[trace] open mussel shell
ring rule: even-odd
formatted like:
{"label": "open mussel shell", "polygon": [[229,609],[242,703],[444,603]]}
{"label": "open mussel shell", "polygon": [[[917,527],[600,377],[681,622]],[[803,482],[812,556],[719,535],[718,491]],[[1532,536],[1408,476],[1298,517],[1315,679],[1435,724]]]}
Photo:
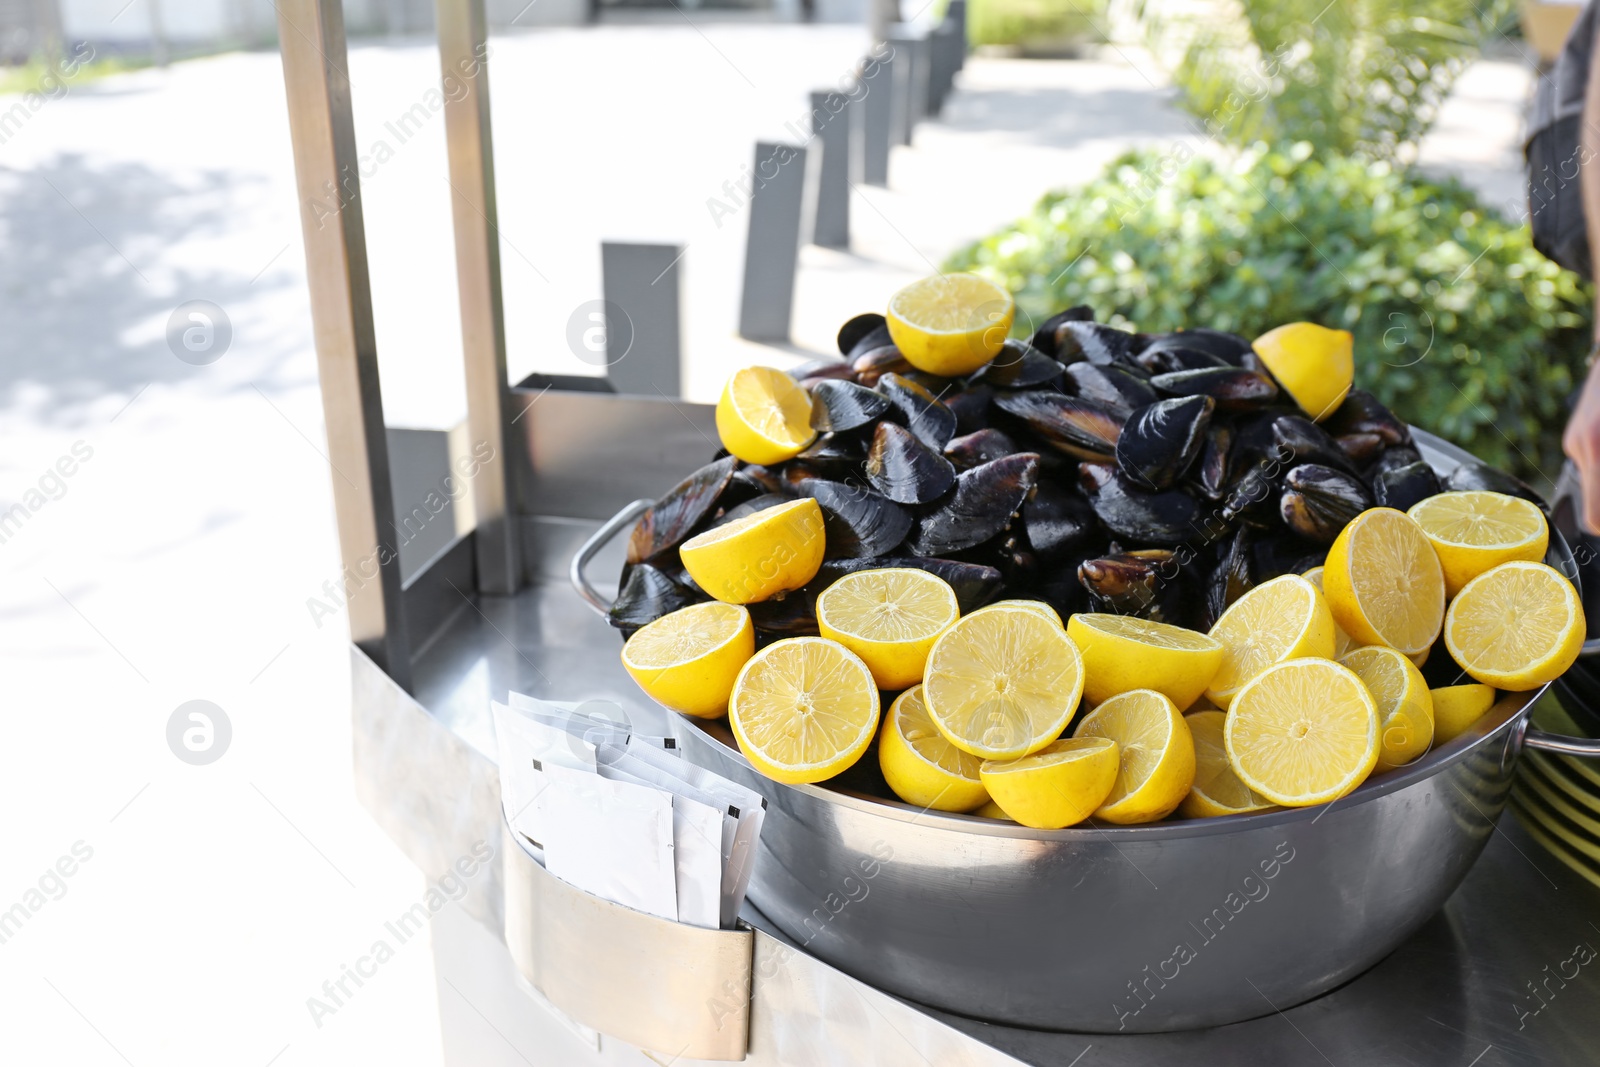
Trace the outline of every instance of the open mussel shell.
{"label": "open mussel shell", "polygon": [[1068,366],[1065,371],[1065,388],[1077,396],[1125,411],[1130,411],[1155,402],[1161,397],[1142,375],[1119,365],[1103,365],[1080,362]]}
{"label": "open mussel shell", "polygon": [[949,498],[917,521],[907,542],[912,553],[919,556],[942,556],[981,544],[1003,531],[1018,513],[1037,479],[1040,457],[1034,453],[1016,453],[961,473]]}
{"label": "open mussel shell", "polygon": [[824,561],[813,584],[824,588],[845,574],[865,570],[888,568],[917,568],[938,576],[950,585],[955,594],[960,612],[966,614],[987,603],[999,593],[1003,585],[1003,577],[997,567],[949,559],[913,557],[883,557],[874,559],[841,559]]}
{"label": "open mussel shell", "polygon": [[628,563],[640,563],[680,544],[709,513],[727,487],[739,462],[729,455],[704,466],[676,485],[644,512],[630,535],[626,557]]}
{"label": "open mussel shell", "polygon": [[1358,478],[1333,468],[1315,464],[1303,464],[1290,469],[1284,477],[1284,489],[1279,501],[1279,510],[1284,523],[1295,533],[1313,542],[1330,545],[1350,521],[1372,505],[1372,498],[1366,487]]}
{"label": "open mussel shell", "polygon": [[1033,436],[1056,451],[1081,459],[1097,460],[1111,458],[1126,415],[1104,403],[1051,391],[1037,390],[1014,393],[996,393],[993,403],[996,407],[1020,422]]}
{"label": "open mussel shell", "polygon": [[879,347],[890,343],[886,319],[882,314],[871,312],[855,316],[843,324],[837,334],[837,346],[840,353],[849,360],[869,348]]}
{"label": "open mussel shell", "polygon": [[1537,504],[1542,508],[1546,508],[1545,501],[1532,487],[1511,475],[1475,461],[1459,464],[1445,479],[1446,488],[1452,491],[1473,490],[1486,490],[1521,497]]}
{"label": "open mussel shell", "polygon": [[1054,352],[1045,351],[1064,364],[1083,360],[1098,364],[1122,363],[1131,364],[1134,356],[1141,346],[1141,341],[1135,334],[1091,321],[1068,320],[1059,324],[1056,330]]}
{"label": "open mussel shell", "polygon": [[1008,338],[1003,343],[1000,352],[987,364],[973,375],[973,382],[980,381],[996,388],[1013,389],[1026,389],[1059,386],[1063,378],[1064,368],[1061,363],[1025,342]]}
{"label": "open mussel shell", "polygon": [[1409,429],[1392,411],[1369,392],[1353,388],[1335,411],[1322,421],[1328,432],[1336,437],[1353,434],[1377,434],[1388,446],[1413,444]]}
{"label": "open mussel shell", "polygon": [[1022,527],[1029,544],[1043,563],[1056,563],[1085,548],[1099,536],[1099,522],[1083,495],[1052,482],[1041,480],[1022,508]]}
{"label": "open mussel shell", "polygon": [[1224,364],[1241,366],[1248,355],[1253,354],[1251,343],[1244,337],[1224,331],[1207,328],[1191,328],[1153,335],[1140,355],[1144,356],[1153,352],[1171,349],[1182,349],[1210,356]]}
{"label": "open mussel shell", "polygon": [[956,432],[957,418],[932,392],[922,385],[900,374],[891,372],[881,376],[876,388],[887,400],[894,419],[902,424],[923,443],[936,450],[942,450]]}
{"label": "open mussel shell", "polygon": [[889,400],[881,394],[850,381],[825,380],[816,383],[811,389],[812,403],[811,427],[822,433],[844,432],[862,427],[882,416],[889,407]]}
{"label": "open mussel shell", "polygon": [[1071,321],[1086,322],[1094,320],[1093,310],[1086,305],[1076,305],[1052,316],[1039,326],[1030,340],[1030,345],[1053,358],[1058,352],[1057,334],[1062,324]]}
{"label": "open mussel shell", "polygon": [[1175,545],[1200,535],[1202,528],[1201,506],[1190,496],[1178,489],[1152,493],[1141,490],[1128,479],[1112,463],[1080,463],[1080,484],[1089,497],[1094,512],[1104,526],[1118,537],[1134,542],[1161,545]]}
{"label": "open mussel shell", "polygon": [[611,625],[627,631],[635,630],[671,612],[708,598],[669,577],[663,570],[645,562],[631,567],[609,614]]}
{"label": "open mussel shell", "polygon": [[1375,505],[1405,511],[1417,503],[1440,492],[1442,487],[1437,475],[1429,464],[1420,460],[1408,465],[1390,468],[1375,475],[1370,482]]}
{"label": "open mussel shell", "polygon": [[849,362],[839,358],[829,356],[809,361],[791,368],[786,372],[789,377],[801,382],[826,380],[853,379],[853,371]]}
{"label": "open mussel shell", "polygon": [[884,421],[877,423],[865,465],[865,476],[872,487],[893,501],[903,504],[924,504],[941,497],[956,481],[956,471],[950,462],[896,423]]}
{"label": "open mussel shell", "polygon": [[1226,411],[1248,411],[1264,408],[1278,397],[1278,387],[1270,377],[1253,371],[1231,367],[1215,367],[1205,369],[1180,371],[1152,376],[1151,383],[1161,394],[1174,397],[1205,395],[1215,399],[1220,409]]}
{"label": "open mussel shell", "polygon": [[1002,431],[990,427],[952,439],[945,447],[944,454],[958,471],[965,471],[1002,457],[1022,451],[1018,445]]}
{"label": "open mussel shell", "polygon": [[1216,402],[1208,395],[1159,401],[1134,411],[1123,426],[1115,450],[1116,461],[1123,474],[1140,487],[1153,491],[1169,490],[1193,462],[1203,446]]}
{"label": "open mussel shell", "polygon": [[1152,375],[1189,370],[1196,370],[1230,366],[1228,362],[1200,350],[1183,347],[1172,346],[1168,347],[1149,347],[1135,356],[1135,363]]}
{"label": "open mussel shell", "polygon": [[799,484],[800,493],[816,499],[824,515],[826,558],[864,558],[885,555],[900,545],[911,528],[913,520],[909,512],[880,494],[863,486],[812,478]]}

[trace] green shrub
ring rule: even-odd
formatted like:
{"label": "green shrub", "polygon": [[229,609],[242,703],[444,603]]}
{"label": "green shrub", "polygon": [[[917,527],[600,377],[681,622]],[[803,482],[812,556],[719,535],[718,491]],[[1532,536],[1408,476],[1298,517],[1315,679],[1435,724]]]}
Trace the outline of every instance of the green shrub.
{"label": "green shrub", "polygon": [[1286,321],[1309,320],[1354,333],[1358,380],[1409,421],[1466,447],[1485,460],[1530,478],[1552,478],[1559,468],[1566,397],[1582,377],[1591,309],[1580,281],[1533,251],[1526,228],[1489,210],[1464,186],[1345,157],[1320,158],[1303,142],[1280,152],[1258,146],[1225,163],[1187,152],[1131,152],[1082,190],[1046,194],[1029,217],[952,255],[947,268],[982,272],[1018,295],[1018,334],[1055,311],[1082,302],[1101,318],[1151,332],[1203,325],[1255,336]]}
{"label": "green shrub", "polygon": [[1081,0],[1073,4],[1065,0],[968,0],[968,38],[971,45],[1011,45],[1070,38],[1074,39],[1100,36],[1096,28],[1104,15],[1108,0]]}

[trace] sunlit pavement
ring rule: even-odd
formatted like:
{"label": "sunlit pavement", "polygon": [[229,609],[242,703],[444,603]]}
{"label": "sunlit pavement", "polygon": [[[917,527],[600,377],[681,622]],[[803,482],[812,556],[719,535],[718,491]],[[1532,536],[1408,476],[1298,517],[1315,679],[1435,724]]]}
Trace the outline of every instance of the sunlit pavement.
{"label": "sunlit pavement", "polygon": [[[0,543],[0,637],[7,677],[0,785],[7,820],[0,856],[0,1062],[256,1065],[439,1063],[438,1010],[427,939],[411,939],[320,1021],[307,1010],[424,892],[421,878],[353,799],[344,618],[314,620],[306,602],[339,573],[278,57],[268,53],[225,56],[97,82],[44,105],[0,150],[0,508],[22,505]],[[932,271],[949,251],[1024,211],[1046,188],[1079,182],[1128,145],[1190,136],[1148,60],[1130,52],[1089,64],[972,60],[945,114],[893,156],[890,189],[856,190],[853,251],[804,250],[791,348],[766,350],[733,338],[745,218],[714,220],[705,202],[742,173],[757,138],[794,138],[810,89],[830,87],[866,43],[853,27],[704,26],[551,31],[495,40],[491,65],[511,371],[592,372],[565,347],[566,318],[598,293],[601,238],[684,243],[686,394],[707,400],[734,363],[824,351],[843,316],[881,305],[899,284]],[[350,55],[360,147],[390,147],[363,185],[388,419],[392,425],[445,427],[463,415],[442,118],[434,113],[402,142],[388,129],[437,83],[435,53],[420,43],[356,47]],[[1458,134],[1476,127],[1515,140],[1518,70],[1469,74],[1480,95],[1446,116],[1423,158],[1507,185],[1507,150]],[[233,336],[221,359],[199,367],[178,359],[167,339],[173,309],[197,298],[224,308]],[[227,714],[232,738],[216,763],[194,767],[169,748],[168,721],[182,702],[210,700]]]}

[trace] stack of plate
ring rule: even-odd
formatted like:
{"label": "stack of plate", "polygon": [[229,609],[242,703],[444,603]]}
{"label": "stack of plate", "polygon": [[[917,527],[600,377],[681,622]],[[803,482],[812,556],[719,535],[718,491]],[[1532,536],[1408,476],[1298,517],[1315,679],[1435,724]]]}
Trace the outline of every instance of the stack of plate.
{"label": "stack of plate", "polygon": [[[1511,795],[1511,807],[1527,831],[1557,858],[1595,884],[1600,886],[1600,761],[1525,749],[1518,765]],[[1592,738],[1600,737],[1600,662],[1580,660],[1532,707],[1532,726],[1553,733]]]}

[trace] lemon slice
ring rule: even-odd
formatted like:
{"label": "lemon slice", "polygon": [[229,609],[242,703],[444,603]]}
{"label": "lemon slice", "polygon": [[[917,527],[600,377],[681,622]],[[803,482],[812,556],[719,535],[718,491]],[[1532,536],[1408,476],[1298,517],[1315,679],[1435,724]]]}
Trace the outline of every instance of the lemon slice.
{"label": "lemon slice", "polygon": [[985,759],[1013,759],[1041,749],[1059,737],[1075,711],[1082,693],[1083,672],[1080,652],[1064,630],[1031,610],[1015,607],[998,607],[961,618],[936,641],[928,657],[922,695],[934,724],[957,748]]}
{"label": "lemon slice", "polygon": [[1263,670],[1282,661],[1306,656],[1330,658],[1334,648],[1334,623],[1327,604],[1315,585],[1299,575],[1284,575],[1257,586],[1231,605],[1213,626],[1209,634],[1224,647],[1222,661],[1205,693],[1219,708],[1229,709],[1237,691]]}
{"label": "lemon slice", "polygon": [[1195,752],[1195,769],[1193,785],[1177,809],[1179,814],[1188,818],[1214,817],[1258,811],[1273,807],[1272,803],[1254,792],[1237,777],[1228,761],[1224,738],[1226,715],[1222,711],[1210,710],[1188,714],[1184,719],[1190,729]]}
{"label": "lemon slice", "polygon": [[1256,339],[1251,346],[1278,383],[1313,421],[1320,421],[1330,415],[1342,404],[1352,385],[1354,371],[1352,334],[1343,330],[1329,329],[1307,321],[1281,325]]}
{"label": "lemon slice", "polygon": [[965,375],[991,361],[999,352],[1014,320],[1015,308],[1011,294],[988,280],[972,274],[956,273],[931,276],[900,289],[890,300],[886,322],[891,338],[906,360],[921,371],[943,376]]}
{"label": "lemon slice", "polygon": [[1454,597],[1468,581],[1494,566],[1511,560],[1542,561],[1548,548],[1549,530],[1546,518],[1536,505],[1525,499],[1488,491],[1463,491],[1438,494],[1414,505],[1407,513],[1421,527],[1435,549],[1444,573],[1447,597]]}
{"label": "lemon slice", "polygon": [[996,803],[991,799],[969,813],[971,815],[1011,822],[1015,821]]}
{"label": "lemon slice", "polygon": [[1411,657],[1427,650],[1439,635],[1445,608],[1444,576],[1437,556],[1423,529],[1406,515],[1392,508],[1372,508],[1355,517],[1338,536],[1327,555],[1322,584],[1335,621],[1353,640],[1363,645],[1385,644]]}
{"label": "lemon slice", "polygon": [[1493,687],[1479,683],[1471,683],[1438,688],[1431,691],[1435,719],[1434,734],[1437,745],[1448,742],[1464,732],[1493,707],[1497,694]]}
{"label": "lemon slice", "polygon": [[[1342,657],[1348,652],[1359,646],[1344,632],[1335,619],[1334,630],[1335,640],[1333,658],[1337,659]],[[1322,578],[1324,567],[1318,566],[1304,572],[1302,576],[1316,586],[1319,591],[1323,591]],[[1423,661],[1428,657],[1425,650],[1421,655]],[[1422,666],[1424,662],[1416,662],[1418,667]]]}
{"label": "lemon slice", "polygon": [[681,608],[646,625],[629,637],[621,653],[624,667],[649,697],[667,707],[691,715],[714,718],[725,714],[737,675],[754,652],[754,630],[748,610],[741,606],[712,602]]}
{"label": "lemon slice", "polygon": [[1444,628],[1445,645],[1458,664],[1476,681],[1504,690],[1523,691],[1536,688],[1564,673],[1574,663],[1585,639],[1586,621],[1576,589],[1559,572],[1542,563],[1515,561],[1499,565],[1469,581],[1451,604]]}
{"label": "lemon slice", "polygon": [[1226,718],[1224,737],[1230,764],[1241,781],[1261,796],[1284,806],[1307,806],[1334,800],[1356,788],[1373,771],[1382,746],[1377,704],[1359,677],[1350,669],[1323,659],[1298,659],[1269,667],[1240,690]]}
{"label": "lemon slice", "polygon": [[954,747],[934,726],[923,704],[921,686],[915,686],[901,694],[892,704],[885,718],[878,749],[880,767],[889,786],[902,801],[927,809],[954,812],[969,811],[990,799],[978,775],[982,760]]}
{"label": "lemon slice", "polygon": [[1193,704],[1211,683],[1221,665],[1224,654],[1223,645],[1213,637],[1173,625],[1114,614],[1080,613],[1069,618],[1066,630],[1080,648],[1084,661],[1086,699],[1097,704],[1130,690],[1149,689],[1166,695],[1180,710]]}
{"label": "lemon slice", "polygon": [[1041,601],[1028,599],[1004,599],[974,610],[971,614],[1003,607],[1014,607],[1031,611],[1051,621],[1058,626],[1063,626],[1060,614],[1048,604]]}
{"label": "lemon slice", "polygon": [[768,367],[749,367],[737,371],[728,379],[715,410],[715,423],[723,446],[730,454],[747,463],[765,465],[775,464],[793,457],[806,448],[817,435],[811,424],[812,402],[809,393],[787,374]]}
{"label": "lemon slice", "polygon": [[979,776],[994,801],[1009,818],[1022,825],[1038,829],[1059,829],[1089,818],[1103,802],[1116,782],[1119,764],[1117,743],[1101,736],[1058,740],[1031,755],[1008,761],[985,760]]}
{"label": "lemon slice", "polygon": [[779,593],[800,588],[812,579],[820,568],[825,548],[824,520],[819,504],[809,496],[761,510],[693,537],[680,546],[679,557],[691,577],[709,595],[725,603],[746,604],[768,599]]}
{"label": "lemon slice", "polygon": [[1074,738],[1105,737],[1117,743],[1120,765],[1112,789],[1095,812],[1097,818],[1115,824],[1133,824],[1157,821],[1174,811],[1191,790],[1196,770],[1196,753],[1190,729],[1174,702],[1164,694],[1150,689],[1135,689],[1110,698],[1081,720],[1073,734]]}
{"label": "lemon slice", "polygon": [[951,585],[932,573],[914,568],[886,568],[849,573],[835,581],[817,598],[816,615],[821,636],[838,641],[866,661],[880,689],[899,690],[921,683],[928,654],[940,634],[957,620],[960,611]]}
{"label": "lemon slice", "polygon": [[1432,696],[1419,669],[1412,661],[1395,650],[1380,646],[1368,646],[1349,653],[1338,661],[1356,673],[1374,698],[1380,719],[1381,749],[1376,769],[1381,771],[1403,766],[1419,758],[1428,751],[1434,739],[1434,713]]}
{"label": "lemon slice", "polygon": [[880,710],[879,693],[868,669],[858,656],[837,643],[817,636],[778,640],[755,654],[746,664],[736,680],[729,705],[730,725],[742,752],[758,771],[776,781],[789,784],[819,782],[843,772],[858,760],[870,744],[878,726]]}

